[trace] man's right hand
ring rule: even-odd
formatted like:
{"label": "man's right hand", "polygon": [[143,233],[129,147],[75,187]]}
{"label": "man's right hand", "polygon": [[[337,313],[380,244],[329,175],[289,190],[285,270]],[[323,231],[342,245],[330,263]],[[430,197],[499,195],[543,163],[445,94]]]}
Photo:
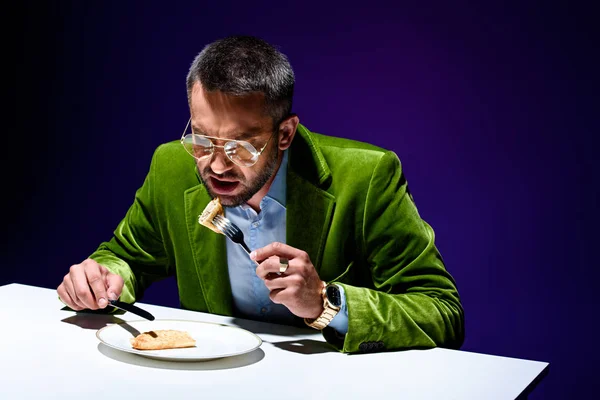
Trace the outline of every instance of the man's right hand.
{"label": "man's right hand", "polygon": [[82,263],[71,266],[69,273],[63,277],[63,281],[57,289],[58,295],[63,302],[72,309],[77,311],[85,309],[90,309],[95,310],[104,308],[108,305],[108,300],[117,300],[121,293],[124,285],[122,277],[109,271],[103,266],[91,259],[86,259]]}

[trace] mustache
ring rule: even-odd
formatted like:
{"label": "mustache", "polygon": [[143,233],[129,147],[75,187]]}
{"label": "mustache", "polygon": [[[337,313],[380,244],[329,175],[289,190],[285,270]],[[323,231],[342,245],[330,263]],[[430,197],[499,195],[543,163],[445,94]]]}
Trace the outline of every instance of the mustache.
{"label": "mustache", "polygon": [[217,174],[212,171],[210,167],[208,167],[203,170],[202,174],[205,176],[212,176],[218,179],[225,179],[242,181],[243,177],[238,175],[234,173],[229,172],[222,174]]}

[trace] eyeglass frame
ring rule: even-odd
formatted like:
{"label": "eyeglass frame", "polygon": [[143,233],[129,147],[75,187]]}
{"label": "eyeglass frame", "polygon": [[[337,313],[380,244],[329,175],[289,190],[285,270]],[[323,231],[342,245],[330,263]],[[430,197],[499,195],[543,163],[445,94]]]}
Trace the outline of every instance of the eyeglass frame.
{"label": "eyeglass frame", "polygon": [[[256,159],[253,164],[249,165],[241,165],[230,157],[230,156],[225,150],[224,152],[228,159],[235,164],[242,167],[252,167],[257,163],[260,156],[264,151],[268,145],[272,137],[279,131],[279,127],[285,118],[277,125],[277,127],[269,137],[267,141],[259,151],[252,143],[244,140],[227,139],[198,134],[192,132],[191,135],[196,135],[210,140],[212,147],[211,153],[205,156],[197,157],[193,155],[186,150],[186,152],[195,159],[199,160],[214,154],[214,149],[215,147],[224,149],[227,144],[231,142],[237,142],[235,143],[243,142],[248,144],[257,150]],[[180,141],[182,145],[185,148],[184,140],[186,136],[186,132],[191,122],[191,117],[190,117],[182,134]],[[212,139],[217,140],[225,141],[224,145],[219,146],[214,143]]]}

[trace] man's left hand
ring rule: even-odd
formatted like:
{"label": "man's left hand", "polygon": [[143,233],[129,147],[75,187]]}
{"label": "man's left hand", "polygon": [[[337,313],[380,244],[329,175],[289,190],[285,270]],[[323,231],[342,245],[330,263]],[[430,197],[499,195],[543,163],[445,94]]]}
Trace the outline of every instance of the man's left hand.
{"label": "man's left hand", "polygon": [[[270,291],[270,298],[274,303],[283,304],[294,314],[299,317],[317,319],[323,310],[323,302],[321,294],[323,286],[323,282],[320,278],[306,252],[279,242],[274,242],[264,247],[253,251],[250,257],[259,264],[256,270],[257,275],[263,280]],[[288,259],[288,266],[285,272],[280,274],[280,258]]]}

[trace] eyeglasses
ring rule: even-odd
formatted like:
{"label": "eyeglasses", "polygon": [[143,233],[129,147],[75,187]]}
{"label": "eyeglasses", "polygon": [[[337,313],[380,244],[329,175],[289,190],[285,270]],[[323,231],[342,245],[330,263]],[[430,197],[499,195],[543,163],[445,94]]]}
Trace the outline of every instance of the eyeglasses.
{"label": "eyeglasses", "polygon": [[223,148],[225,153],[230,160],[237,165],[245,167],[253,166],[257,162],[259,157],[265,149],[273,136],[278,130],[276,129],[261,149],[257,150],[253,145],[246,141],[240,140],[227,140],[224,145],[220,146],[213,143],[213,140],[219,140],[224,141],[225,139],[197,134],[187,132],[190,127],[191,117],[182,135],[181,142],[183,146],[189,154],[198,160],[211,156],[214,152],[215,148]]}

